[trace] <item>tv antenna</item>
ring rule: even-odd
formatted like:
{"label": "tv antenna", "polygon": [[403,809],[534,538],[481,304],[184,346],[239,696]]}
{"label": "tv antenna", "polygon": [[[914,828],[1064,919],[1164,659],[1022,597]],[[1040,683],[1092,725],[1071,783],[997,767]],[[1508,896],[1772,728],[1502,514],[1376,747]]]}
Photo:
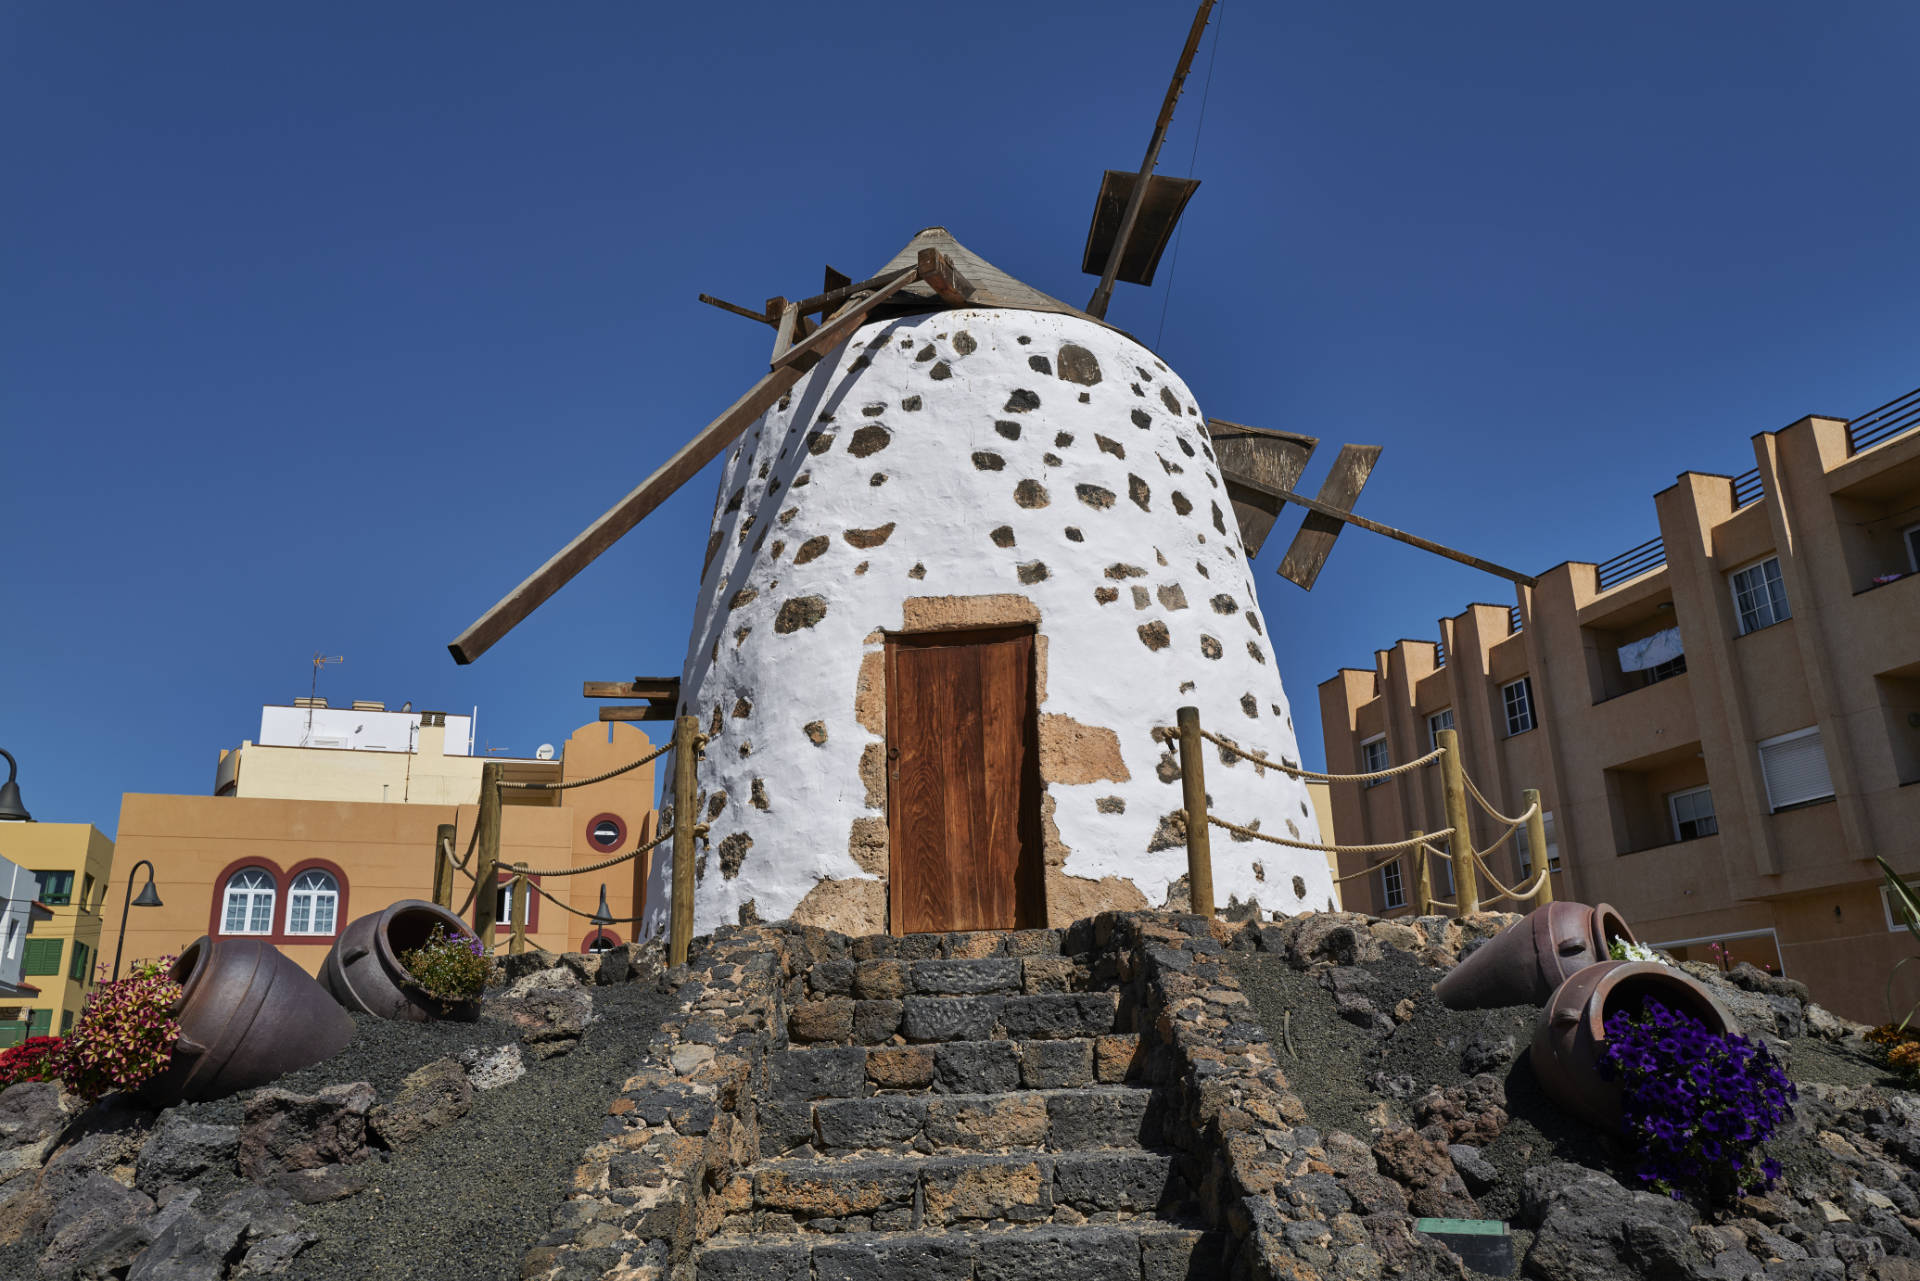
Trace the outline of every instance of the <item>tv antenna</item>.
{"label": "tv antenna", "polygon": [[308,708],[309,714],[307,728],[307,737],[310,741],[313,722],[313,715],[317,702],[317,682],[322,669],[327,665],[344,663],[344,656],[325,656],[323,652],[316,651],[312,658],[312,675]]}

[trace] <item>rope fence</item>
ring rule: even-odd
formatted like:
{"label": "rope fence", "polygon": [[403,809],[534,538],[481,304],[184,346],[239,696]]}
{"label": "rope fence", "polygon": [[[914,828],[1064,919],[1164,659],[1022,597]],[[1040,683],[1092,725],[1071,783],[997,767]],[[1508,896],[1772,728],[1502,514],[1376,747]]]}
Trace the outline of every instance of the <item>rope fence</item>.
{"label": "rope fence", "polygon": [[527,790],[561,791],[605,781],[647,764],[672,750],[673,745],[671,741],[647,755],[626,764],[592,777],[563,782],[514,781],[499,780],[497,786],[504,789]]}
{"label": "rope fence", "polygon": [[[1545,854],[1542,809],[1537,791],[1526,792],[1527,809],[1515,817],[1497,811],[1463,769],[1457,731],[1438,730],[1435,750],[1400,765],[1363,773],[1339,774],[1307,770],[1240,745],[1202,728],[1197,707],[1179,707],[1175,727],[1155,726],[1153,736],[1161,742],[1171,736],[1178,744],[1183,793],[1190,901],[1194,911],[1212,915],[1213,901],[1209,828],[1220,828],[1236,838],[1325,854],[1361,856],[1367,863],[1358,870],[1331,876],[1336,885],[1360,880],[1407,859],[1413,864],[1422,913],[1439,906],[1465,914],[1481,910],[1480,875],[1495,889],[1484,901],[1550,903],[1553,894],[1549,861]],[[1358,844],[1309,842],[1265,833],[1210,812],[1204,777],[1203,742],[1221,748],[1226,765],[1243,758],[1255,763],[1257,773],[1269,766],[1292,778],[1326,782],[1374,784],[1438,764],[1448,826],[1430,833],[1417,832],[1405,840]],[[1499,850],[1525,829],[1538,872],[1518,889],[1505,886],[1490,870],[1485,858]],[[1453,865],[1457,894],[1453,903],[1431,897],[1428,857],[1438,857]],[[1468,797],[1505,829],[1486,849],[1473,849]],[[1464,857],[1434,847],[1438,839],[1457,846]]]}

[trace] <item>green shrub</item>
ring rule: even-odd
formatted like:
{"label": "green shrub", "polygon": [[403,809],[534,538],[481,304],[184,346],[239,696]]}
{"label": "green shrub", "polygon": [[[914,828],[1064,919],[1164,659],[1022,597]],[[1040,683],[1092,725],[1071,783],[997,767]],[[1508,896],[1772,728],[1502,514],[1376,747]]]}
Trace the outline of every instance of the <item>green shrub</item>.
{"label": "green shrub", "polygon": [[181,1031],[171,1012],[182,991],[169,975],[172,956],[156,961],[136,962],[129,977],[100,985],[87,999],[79,1019],[54,1056],[56,1072],[70,1091],[91,1103],[112,1090],[133,1090],[166,1068]]}
{"label": "green shrub", "polygon": [[477,998],[484,988],[490,966],[489,957],[477,936],[464,934],[448,936],[443,926],[436,925],[426,944],[402,955],[402,962],[417,983],[428,995],[440,1000],[465,1001]]}

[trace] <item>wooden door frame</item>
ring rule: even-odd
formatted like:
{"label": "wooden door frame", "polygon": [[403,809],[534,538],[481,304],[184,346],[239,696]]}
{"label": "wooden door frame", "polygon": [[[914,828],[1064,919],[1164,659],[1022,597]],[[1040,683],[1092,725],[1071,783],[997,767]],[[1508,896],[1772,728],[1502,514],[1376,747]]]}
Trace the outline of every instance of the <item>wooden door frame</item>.
{"label": "wooden door frame", "polygon": [[1027,715],[1023,733],[1026,765],[1022,794],[1030,785],[1033,804],[1021,807],[1020,824],[1023,846],[1030,842],[1035,854],[1031,885],[1016,885],[1016,902],[1024,901],[1038,925],[1016,924],[1015,928],[1043,928],[1048,920],[1043,822],[1044,783],[1039,769],[1039,671],[1042,658],[1038,624],[1031,622],[1010,622],[909,630],[883,630],[882,699],[885,718],[882,765],[888,843],[887,902],[886,907],[887,933],[901,938],[904,924],[896,908],[892,781],[892,757],[895,727],[894,702],[899,690],[895,658],[899,648],[931,648],[1029,638],[1027,677]]}

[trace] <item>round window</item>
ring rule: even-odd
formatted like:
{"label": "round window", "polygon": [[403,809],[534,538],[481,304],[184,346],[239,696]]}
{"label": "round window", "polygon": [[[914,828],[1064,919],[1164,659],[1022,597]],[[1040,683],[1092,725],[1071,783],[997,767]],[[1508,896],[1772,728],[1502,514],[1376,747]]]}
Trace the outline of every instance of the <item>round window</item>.
{"label": "round window", "polygon": [[601,814],[590,821],[587,827],[588,842],[596,849],[608,852],[614,851],[623,843],[626,833],[625,824],[616,814]]}

